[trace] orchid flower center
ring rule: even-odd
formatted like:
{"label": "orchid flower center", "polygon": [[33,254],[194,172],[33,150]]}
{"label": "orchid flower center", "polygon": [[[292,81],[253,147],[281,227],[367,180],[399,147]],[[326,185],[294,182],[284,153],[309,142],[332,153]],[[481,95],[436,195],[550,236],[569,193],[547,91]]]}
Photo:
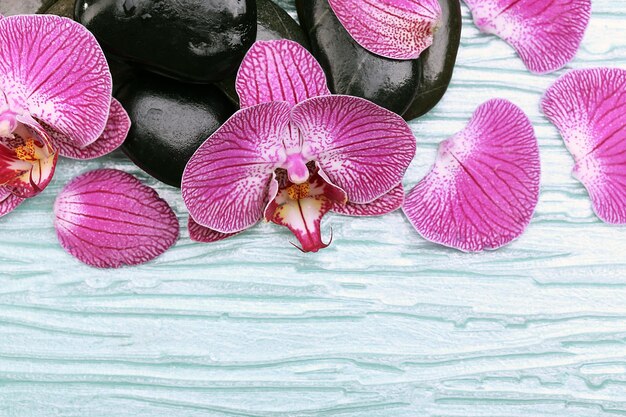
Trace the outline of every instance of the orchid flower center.
{"label": "orchid flower center", "polygon": [[[15,121],[15,127],[7,134],[3,130],[0,135],[0,185],[10,185],[22,189],[21,193],[25,196],[39,192],[46,186],[52,175],[56,161],[56,154],[41,133],[22,123]],[[7,118],[2,121],[11,123],[11,119]]]}
{"label": "orchid flower center", "polygon": [[290,181],[295,184],[305,184],[309,177],[310,176],[309,169],[307,166],[307,162],[301,153],[294,153],[287,156],[287,159],[285,165],[288,175]]}

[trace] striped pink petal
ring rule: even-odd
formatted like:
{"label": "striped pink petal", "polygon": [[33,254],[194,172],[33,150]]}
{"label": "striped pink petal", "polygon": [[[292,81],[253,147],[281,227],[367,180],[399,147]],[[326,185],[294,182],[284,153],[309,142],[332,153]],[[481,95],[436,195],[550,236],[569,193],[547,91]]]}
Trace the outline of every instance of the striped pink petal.
{"label": "striped pink petal", "polygon": [[0,217],[4,216],[12,211],[20,205],[25,199],[14,195],[11,191],[11,187],[4,187],[0,186]]}
{"label": "striped pink petal", "polygon": [[343,204],[335,204],[332,210],[336,213],[349,216],[365,217],[374,216],[381,216],[395,211],[401,208],[404,202],[405,194],[403,186],[400,184],[386,194],[370,203],[362,204],[349,203]]}
{"label": "striped pink petal", "polygon": [[290,106],[287,102],[272,102],[242,109],[234,115],[204,143],[200,147],[191,158],[184,171],[182,182],[182,193],[184,201],[193,219],[202,226],[224,233],[232,233],[241,231],[253,225],[261,218],[267,198],[268,188],[275,169],[286,160],[283,139],[288,133]]}
{"label": "striped pink petal", "polygon": [[51,126],[71,139],[76,146],[86,146],[95,141],[103,132],[109,112],[112,87],[111,76],[103,53],[93,35],[79,24],[69,19],[51,15],[22,15],[8,17],[0,20],[0,89],[15,103],[41,121]]}
{"label": "striped pink petal", "polygon": [[112,99],[110,111],[107,123],[104,131],[100,137],[93,143],[84,147],[76,146],[73,141],[63,134],[50,127],[45,127],[59,151],[60,155],[66,157],[74,159],[85,160],[94,159],[108,154],[120,147],[126,138],[130,128],[131,124],[130,118],[122,106],[116,99]]}
{"label": "striped pink petal", "polygon": [[98,268],[115,268],[127,265],[138,265],[149,261],[159,256],[174,244],[178,237],[179,227],[177,217],[168,204],[151,188],[144,185],[132,175],[116,170],[102,169],[89,172],[77,177],[67,184],[57,198],[54,207],[56,233],[62,247],[68,252],[84,263]]}
{"label": "striped pink petal", "polygon": [[591,16],[591,0],[464,0],[471,10],[475,24],[484,32],[497,35],[514,47],[529,70],[534,73],[541,74],[552,72],[562,68],[573,59],[580,45]]}
{"label": "striped pink petal", "polygon": [[626,70],[614,68],[594,68],[572,71],[559,78],[547,91],[542,102],[543,112],[559,130],[568,149],[575,159],[574,175],[584,184],[590,195],[594,210],[600,219],[611,224],[626,224]]}
{"label": "striped pink petal", "polygon": [[415,154],[416,148],[415,138],[407,124],[400,116],[361,98],[334,95],[309,99],[297,105],[292,112],[292,121],[301,131],[303,142],[302,154],[309,160],[315,160],[319,166],[332,183],[345,190],[350,202],[360,204],[369,203],[384,195],[398,185]]}
{"label": "striped pink petal", "polygon": [[401,60],[415,59],[432,44],[434,32],[442,13],[441,7],[438,0],[329,0],[329,4],[341,23],[353,39],[363,47],[373,53],[384,57]]}
{"label": "striped pink petal", "polygon": [[495,99],[480,106],[465,129],[441,144],[436,162],[429,173],[408,195],[404,205],[404,212],[418,232],[430,241],[469,252],[496,249],[509,243],[521,235],[530,222],[539,197],[540,164],[538,145],[532,126],[526,115],[517,107],[508,101]]}
{"label": "striped pink petal", "polygon": [[190,240],[201,243],[212,243],[220,241],[236,235],[241,232],[231,233],[222,233],[202,226],[195,222],[193,218],[189,217],[188,222],[188,229],[190,236]]}
{"label": "striped pink petal", "polygon": [[271,41],[257,41],[248,52],[241,65],[237,76],[236,87],[242,108],[274,101],[285,101],[293,105],[312,97],[330,94],[322,68],[312,55],[298,43],[288,40],[275,40]]}

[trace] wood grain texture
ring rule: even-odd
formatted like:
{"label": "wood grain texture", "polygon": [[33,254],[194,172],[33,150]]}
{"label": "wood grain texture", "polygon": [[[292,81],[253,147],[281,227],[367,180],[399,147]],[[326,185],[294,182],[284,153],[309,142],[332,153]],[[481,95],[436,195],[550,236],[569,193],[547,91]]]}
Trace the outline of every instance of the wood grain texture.
{"label": "wood grain texture", "polygon": [[[222,416],[479,417],[606,417],[626,414],[626,229],[603,225],[593,214],[585,189],[569,175],[573,164],[556,130],[540,113],[539,100],[544,90],[564,71],[548,76],[531,76],[509,46],[494,37],[478,33],[464,7],[463,40],[453,84],[443,102],[428,116],[411,124],[418,141],[418,153],[404,184],[412,188],[434,162],[437,143],[463,128],[476,106],[492,97],[508,98],[528,112],[539,136],[543,169],[541,201],[528,233],[511,245],[496,252],[477,255],[464,254],[427,243],[417,235],[399,212],[378,220],[328,216],[324,230],[333,230],[333,245],[318,254],[302,254],[286,243],[294,238],[284,229],[264,224],[230,240],[212,245],[193,244],[184,230],[178,244],[159,259],[141,267],[103,272],[81,265],[58,246],[52,226],[52,202],[65,183],[78,174],[99,167],[117,167],[138,175],[173,205],[183,225],[187,217],[178,190],[159,184],[135,168],[121,153],[90,163],[62,160],[53,182],[41,197],[27,201],[18,211],[0,220],[0,417],[169,417]],[[606,65],[626,68],[626,14],[623,0],[594,0],[592,21],[580,53],[569,68]],[[292,0],[282,2],[293,13]]]}

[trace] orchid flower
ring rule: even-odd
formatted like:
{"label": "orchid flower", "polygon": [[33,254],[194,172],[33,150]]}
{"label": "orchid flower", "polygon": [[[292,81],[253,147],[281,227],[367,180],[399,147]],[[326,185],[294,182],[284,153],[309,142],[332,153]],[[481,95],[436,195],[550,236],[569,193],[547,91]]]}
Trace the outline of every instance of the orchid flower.
{"label": "orchid flower", "polygon": [[580,45],[591,16],[591,0],[464,0],[470,9],[476,26],[483,32],[497,35],[514,47],[529,71],[538,74],[549,73],[560,69],[573,59]]}
{"label": "orchid flower", "polygon": [[129,118],[119,103],[111,98],[112,80],[104,55],[95,39],[85,28],[69,19],[50,15],[23,15],[4,18],[0,16],[0,215],[6,214],[26,198],[35,196],[45,188],[52,178],[59,155],[77,159],[89,159],[101,156],[117,148],[125,138],[130,126]]}
{"label": "orchid flower", "polygon": [[442,10],[438,0],[328,0],[333,11],[350,36],[361,46],[372,53],[388,58],[400,60],[408,60],[418,58],[422,52],[433,44],[433,36],[442,15]]}
{"label": "orchid flower", "polygon": [[400,207],[403,200],[401,181],[415,153],[416,144],[410,128],[401,117],[366,100],[354,97],[330,95],[322,69],[309,52],[294,41],[280,40],[256,43],[247,54],[239,70],[236,85],[243,108],[234,115],[199,148],[186,166],[182,182],[182,196],[191,216],[190,233],[194,240],[215,241],[247,229],[262,219],[290,228],[301,243],[301,250],[314,252],[328,245],[321,240],[320,220],[330,210],[357,215],[374,215],[387,213]]}

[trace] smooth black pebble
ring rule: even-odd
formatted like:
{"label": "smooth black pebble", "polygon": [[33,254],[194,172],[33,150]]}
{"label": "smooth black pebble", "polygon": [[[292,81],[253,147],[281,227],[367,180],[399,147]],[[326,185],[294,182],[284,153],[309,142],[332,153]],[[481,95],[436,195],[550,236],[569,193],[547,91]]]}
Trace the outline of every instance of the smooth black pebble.
{"label": "smooth black pebble", "polygon": [[433,44],[420,56],[419,61],[422,68],[417,94],[413,102],[404,115],[406,120],[411,120],[427,113],[438,104],[446,92],[451,81],[455,65],[461,37],[462,23],[460,0],[439,0],[442,10],[441,22],[434,36]]}
{"label": "smooth black pebble", "polygon": [[219,81],[236,71],[243,57],[256,38],[257,9],[255,0],[178,0],[174,1],[156,0],[77,0],[75,7],[75,18],[92,32],[106,51],[114,57],[138,64],[151,71],[187,82],[204,83]]}
{"label": "smooth black pebble", "polygon": [[198,147],[224,123],[237,109],[219,89],[212,85],[195,85],[182,83],[145,72],[137,74],[119,89],[117,97],[129,114],[132,124],[128,137],[122,147],[127,156],[139,167],[152,176],[169,185],[180,187],[183,172],[186,164]]}

